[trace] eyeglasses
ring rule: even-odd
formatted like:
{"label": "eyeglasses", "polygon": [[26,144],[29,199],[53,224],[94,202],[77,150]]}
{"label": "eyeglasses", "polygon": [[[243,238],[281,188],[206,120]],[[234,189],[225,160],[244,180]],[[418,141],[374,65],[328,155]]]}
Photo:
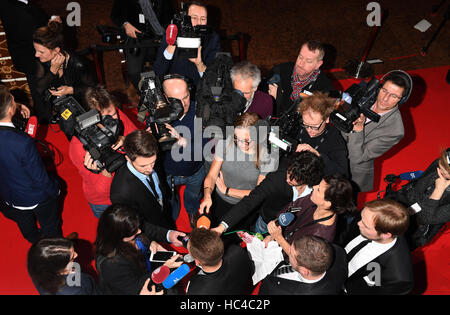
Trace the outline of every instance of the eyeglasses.
{"label": "eyeglasses", "polygon": [[310,130],[318,131],[320,129],[322,125],[325,121],[324,119],[320,124],[319,126],[313,126],[307,125],[302,122],[302,126],[306,129],[312,129]]}
{"label": "eyeglasses", "polygon": [[395,100],[400,100],[401,98],[402,97],[395,94],[391,93],[388,92],[388,90],[382,87],[381,89],[380,89],[382,93],[388,96],[388,98],[393,98]]}
{"label": "eyeglasses", "polygon": [[240,143],[248,146],[253,140],[250,139],[250,140],[243,139],[245,140],[239,139],[235,136],[234,135],[234,139],[235,143]]}

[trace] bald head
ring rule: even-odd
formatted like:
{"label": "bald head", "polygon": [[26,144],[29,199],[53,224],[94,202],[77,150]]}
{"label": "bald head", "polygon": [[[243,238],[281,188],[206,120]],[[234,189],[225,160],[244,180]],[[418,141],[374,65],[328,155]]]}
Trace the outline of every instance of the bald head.
{"label": "bald head", "polygon": [[190,94],[187,83],[182,79],[176,78],[168,79],[163,82],[163,86],[164,92],[168,98],[174,98],[178,99],[182,102],[184,110],[184,115],[188,112],[190,104]]}

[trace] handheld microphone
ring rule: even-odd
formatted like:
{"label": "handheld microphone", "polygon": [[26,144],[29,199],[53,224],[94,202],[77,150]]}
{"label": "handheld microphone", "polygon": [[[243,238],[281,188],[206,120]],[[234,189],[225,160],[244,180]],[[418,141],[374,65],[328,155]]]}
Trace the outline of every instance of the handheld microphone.
{"label": "handheld microphone", "polygon": [[416,179],[420,177],[423,173],[423,171],[419,170],[420,171],[409,172],[401,173],[399,176],[401,180],[406,180],[408,181]]}
{"label": "handheld microphone", "polygon": [[166,40],[169,46],[170,45],[174,45],[176,41],[178,30],[177,26],[175,24],[171,24],[167,27],[166,34]]}
{"label": "handheld microphone", "polygon": [[205,215],[202,215],[197,221],[197,228],[202,228],[209,229],[211,224],[211,220]]}
{"label": "handheld microphone", "polygon": [[278,226],[283,226],[283,227],[287,226],[292,223],[292,222],[295,218],[295,216],[294,214],[290,212],[285,212],[287,213],[281,213],[277,219],[275,220],[275,224]]}
{"label": "handheld microphone", "polygon": [[190,263],[194,262],[194,258],[189,254],[187,254],[183,256],[183,261],[186,263]]}
{"label": "handheld microphone", "polygon": [[151,276],[152,283],[149,283],[148,288],[150,291],[151,289],[151,285],[155,284],[156,290],[156,291],[160,291],[164,289],[163,288],[162,284],[164,280],[166,280],[170,273],[170,271],[169,267],[168,267],[164,265],[161,266],[155,270],[153,272]]}
{"label": "handheld microphone", "polygon": [[189,240],[189,236],[187,234],[186,236],[182,237],[184,236],[178,236],[177,239],[182,243],[183,247],[187,249],[187,245]]}
{"label": "handheld microphone", "polygon": [[176,284],[184,277],[189,273],[190,269],[188,265],[184,264],[181,265],[181,266],[174,271],[164,280],[162,284],[165,289],[169,289],[171,288]]}
{"label": "handheld microphone", "polygon": [[35,138],[37,130],[38,122],[38,121],[36,116],[30,116],[27,123],[25,131],[28,134],[33,138]]}

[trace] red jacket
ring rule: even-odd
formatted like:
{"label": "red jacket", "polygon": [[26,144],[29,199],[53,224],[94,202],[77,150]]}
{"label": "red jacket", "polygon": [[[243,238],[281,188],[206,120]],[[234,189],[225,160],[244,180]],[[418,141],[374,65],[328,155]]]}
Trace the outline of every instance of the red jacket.
{"label": "red jacket", "polygon": [[[69,156],[72,162],[79,172],[82,178],[82,185],[84,194],[88,202],[95,205],[111,205],[110,196],[110,188],[113,178],[114,177],[109,178],[101,174],[97,174],[93,173],[84,167],[84,158],[86,153],[81,142],[75,137],[73,137],[69,146]],[[123,123],[125,136],[138,128],[133,123],[121,110],[117,109],[120,119]]]}

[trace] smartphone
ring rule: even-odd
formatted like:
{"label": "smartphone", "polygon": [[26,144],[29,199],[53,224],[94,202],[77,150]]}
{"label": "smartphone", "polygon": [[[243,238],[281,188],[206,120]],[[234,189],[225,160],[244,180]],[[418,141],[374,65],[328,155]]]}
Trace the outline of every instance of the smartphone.
{"label": "smartphone", "polygon": [[177,252],[175,251],[158,251],[156,252],[151,252],[150,258],[149,260],[153,262],[164,262],[171,258],[173,256],[177,254]]}

